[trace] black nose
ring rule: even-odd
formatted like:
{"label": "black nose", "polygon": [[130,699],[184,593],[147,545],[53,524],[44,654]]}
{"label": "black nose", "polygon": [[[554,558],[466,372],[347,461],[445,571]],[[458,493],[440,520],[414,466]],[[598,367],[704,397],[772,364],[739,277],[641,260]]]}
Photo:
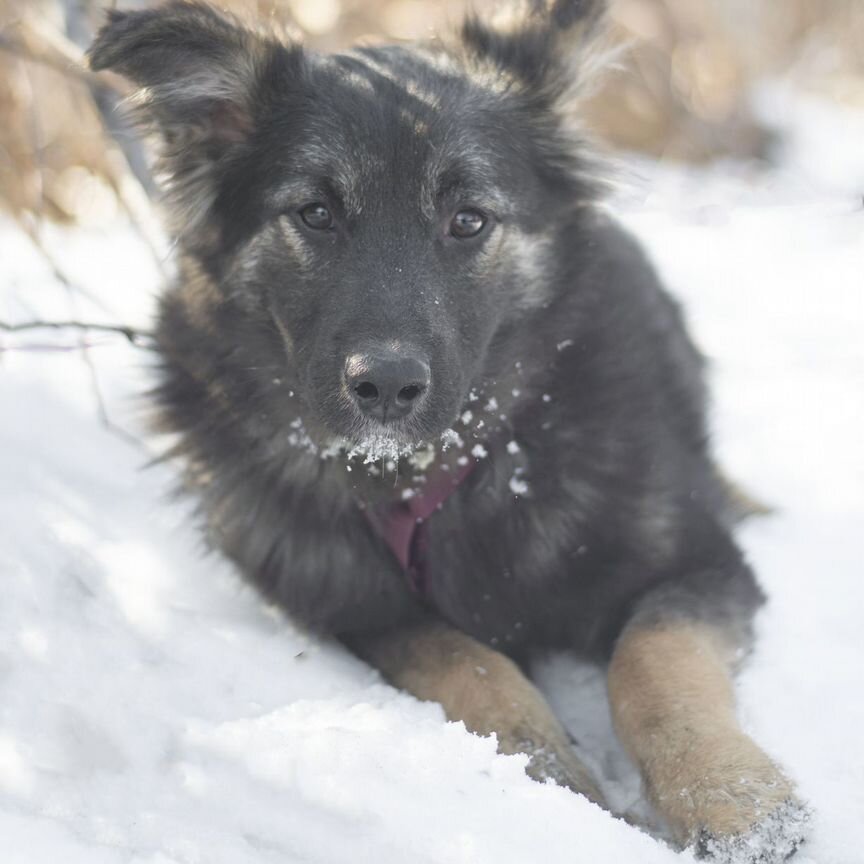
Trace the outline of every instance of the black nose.
{"label": "black nose", "polygon": [[407,416],[422,399],[430,385],[430,371],[428,363],[421,357],[413,352],[378,349],[350,355],[346,361],[345,372],[346,384],[361,411],[383,423]]}

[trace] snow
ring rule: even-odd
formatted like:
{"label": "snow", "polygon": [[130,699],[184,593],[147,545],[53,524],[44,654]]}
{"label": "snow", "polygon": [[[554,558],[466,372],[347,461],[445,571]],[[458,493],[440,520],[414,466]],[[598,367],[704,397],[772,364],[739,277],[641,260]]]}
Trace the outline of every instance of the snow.
{"label": "snow", "polygon": [[771,860],[784,861],[796,852],[799,846],[800,840],[806,833],[811,815],[808,806],[789,801],[783,804],[759,823],[754,830],[743,836],[720,838],[705,838],[700,844],[700,852],[703,848],[711,859],[720,862],[764,862],[769,855],[774,856]]}
{"label": "snow", "polygon": [[[168,466],[143,469],[155,444],[143,431],[150,356],[119,338],[92,335],[90,354],[113,431],[99,421],[92,377],[77,351],[8,350],[0,354],[0,574],[0,859],[6,864],[247,864],[319,862],[522,864],[530,862],[681,864],[692,860],[562,789],[528,780],[522,758],[496,755],[494,743],[445,722],[441,710],[397,692],[336,645],[310,637],[245,587],[226,563],[203,552],[186,503],[168,499],[174,478]],[[695,171],[630,159],[614,209],[644,239],[711,361],[717,450],[725,467],[776,512],[747,525],[740,536],[772,600],[758,621],[759,645],[738,684],[742,723],[789,771],[815,809],[812,837],[796,859],[803,864],[857,864],[864,842],[864,649],[861,528],[864,523],[864,285],[864,121],[823,105],[793,101],[774,90],[774,112],[791,132],[782,166],[766,175],[737,164]],[[145,325],[160,276],[150,252],[128,231],[50,232],[45,242],[92,297],[59,286],[24,234],[0,225],[0,319],[80,317]],[[618,810],[646,813],[632,767],[611,737],[599,670],[559,655],[537,666],[537,676]],[[76,345],[77,334],[44,332],[2,338],[6,348]]]}
{"label": "snow", "polygon": [[514,475],[510,479],[508,484],[512,493],[517,496],[524,496],[528,494],[529,490],[528,484],[523,480]]}

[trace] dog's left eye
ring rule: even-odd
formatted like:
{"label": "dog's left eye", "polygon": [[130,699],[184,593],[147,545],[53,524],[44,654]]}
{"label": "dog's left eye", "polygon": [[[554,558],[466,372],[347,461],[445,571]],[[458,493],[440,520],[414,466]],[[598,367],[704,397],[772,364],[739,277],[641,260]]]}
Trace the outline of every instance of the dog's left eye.
{"label": "dog's left eye", "polygon": [[312,203],[302,208],[299,212],[301,218],[308,227],[317,230],[325,230],[333,226],[333,221],[332,215],[328,208],[319,203]]}
{"label": "dog's left eye", "polygon": [[452,236],[461,239],[465,239],[477,236],[483,229],[487,222],[487,217],[479,211],[474,209],[467,209],[457,212],[451,221],[449,231]]}

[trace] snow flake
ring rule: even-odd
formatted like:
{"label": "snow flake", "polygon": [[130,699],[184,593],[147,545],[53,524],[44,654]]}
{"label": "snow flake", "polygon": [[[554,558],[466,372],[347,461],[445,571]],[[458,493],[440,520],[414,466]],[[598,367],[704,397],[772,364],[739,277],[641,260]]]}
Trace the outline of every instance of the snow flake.
{"label": "snow flake", "polygon": [[464,442],[460,435],[453,429],[447,429],[440,435],[444,451],[451,446],[454,446],[461,449],[464,445]]}

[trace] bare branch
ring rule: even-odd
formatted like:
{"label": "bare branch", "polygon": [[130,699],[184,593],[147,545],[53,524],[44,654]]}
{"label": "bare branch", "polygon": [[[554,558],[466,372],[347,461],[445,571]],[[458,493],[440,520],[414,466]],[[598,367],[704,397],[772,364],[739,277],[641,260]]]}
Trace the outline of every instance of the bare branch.
{"label": "bare branch", "polygon": [[114,91],[123,96],[128,95],[129,88],[118,76],[97,74],[90,71],[85,64],[83,53],[71,42],[58,33],[43,31],[37,32],[25,22],[18,22],[15,28],[7,27],[0,31],[0,50],[13,54],[22,59],[45,66],[62,75],[82,82],[90,86]]}
{"label": "bare branch", "polygon": [[[99,420],[108,431],[118,436],[130,444],[142,450],[147,450],[145,444],[133,434],[115,423],[109,413],[100,382],[97,369],[89,350],[91,346],[87,345],[82,336],[80,342],[81,356],[88,370],[91,390],[96,403]],[[128,332],[124,332],[131,344],[137,345],[131,337]]]}
{"label": "bare branch", "polygon": [[97,332],[118,334],[124,336],[134,347],[149,349],[153,349],[154,336],[151,332],[124,325],[114,325],[75,321],[50,321],[36,320],[25,322],[11,323],[0,320],[0,330],[7,332],[23,332],[42,329],[73,329],[84,332]]}

